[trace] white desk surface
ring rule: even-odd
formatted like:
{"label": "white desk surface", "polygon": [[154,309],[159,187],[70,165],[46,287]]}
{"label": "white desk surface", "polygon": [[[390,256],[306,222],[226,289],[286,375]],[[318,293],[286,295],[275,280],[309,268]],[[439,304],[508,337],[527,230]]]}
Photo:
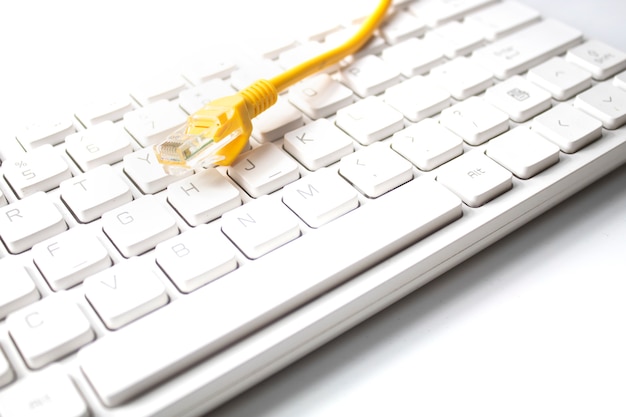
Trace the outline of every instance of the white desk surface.
{"label": "white desk surface", "polygon": [[[388,416],[626,416],[626,166],[612,174],[410,296],[215,411],[212,416],[222,417]],[[218,3],[214,19],[209,2],[177,1],[172,3],[116,0],[98,3],[64,0],[55,2],[3,2],[0,6],[0,57],[3,77],[0,81],[0,132],[31,110],[71,108],[78,99],[100,94],[114,84],[128,82],[147,68],[180,67],[178,61],[189,53],[193,42],[216,39],[230,20],[221,18],[245,4],[249,11],[244,18],[260,15],[262,4],[278,15],[284,14],[273,6],[280,0],[258,2],[239,0]],[[567,1],[528,0],[534,7],[584,30],[587,35],[604,40],[626,51],[626,3],[621,0]],[[316,18],[303,5],[283,0],[291,8],[284,19],[299,11],[307,21]],[[249,36],[247,31],[237,33],[235,37]],[[331,0],[318,0],[322,4],[332,4]],[[87,18],[80,23],[75,16]]]}

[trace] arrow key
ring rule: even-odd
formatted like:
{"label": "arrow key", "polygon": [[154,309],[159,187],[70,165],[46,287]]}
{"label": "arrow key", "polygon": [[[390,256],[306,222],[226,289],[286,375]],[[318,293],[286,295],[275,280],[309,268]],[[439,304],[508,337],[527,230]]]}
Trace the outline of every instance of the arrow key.
{"label": "arrow key", "polygon": [[528,79],[539,86],[550,92],[556,100],[566,100],[583,91],[591,86],[591,74],[587,71],[571,63],[560,57],[555,57],[528,71]]}
{"label": "arrow key", "polygon": [[601,121],[603,126],[607,129],[616,129],[626,123],[626,92],[608,82],[597,85],[581,94],[576,97],[575,106]]}
{"label": "arrow key", "polygon": [[598,120],[592,117],[580,110],[568,104],[560,104],[539,116],[534,119],[532,127],[537,132],[558,146],[564,152],[569,153],[573,153],[602,136],[602,123]]}

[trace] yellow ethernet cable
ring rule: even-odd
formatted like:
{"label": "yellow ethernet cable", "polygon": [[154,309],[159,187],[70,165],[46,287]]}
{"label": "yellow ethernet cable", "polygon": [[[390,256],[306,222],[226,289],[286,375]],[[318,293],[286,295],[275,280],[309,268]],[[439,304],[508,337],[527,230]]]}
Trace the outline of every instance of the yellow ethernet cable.
{"label": "yellow ethernet cable", "polygon": [[273,105],[277,100],[279,93],[290,86],[356,52],[366,43],[385,17],[392,0],[381,0],[375,9],[362,24],[356,33],[344,43],[294,67],[268,80],[262,79],[232,95],[212,101],[196,112],[189,116],[186,125],[171,135],[161,143],[155,146],[155,152],[158,160],[169,173],[181,172],[201,166],[230,165],[246,146],[252,130],[252,119]]}

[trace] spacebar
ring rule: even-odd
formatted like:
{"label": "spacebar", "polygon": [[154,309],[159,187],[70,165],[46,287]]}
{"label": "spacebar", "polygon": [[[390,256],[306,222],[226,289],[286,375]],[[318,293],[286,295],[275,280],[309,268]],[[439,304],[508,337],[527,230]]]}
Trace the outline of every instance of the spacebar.
{"label": "spacebar", "polygon": [[144,318],[102,338],[79,351],[79,363],[84,373],[104,404],[111,406],[120,405],[201,360],[325,292],[427,235],[460,217],[462,212],[460,199],[431,179],[419,178],[408,183],[332,222],[315,231],[311,232],[218,280],[180,299]]}

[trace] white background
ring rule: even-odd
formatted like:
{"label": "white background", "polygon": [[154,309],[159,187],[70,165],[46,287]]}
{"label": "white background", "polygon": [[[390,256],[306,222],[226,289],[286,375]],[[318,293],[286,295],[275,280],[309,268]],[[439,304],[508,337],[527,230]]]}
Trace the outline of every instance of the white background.
{"label": "white background", "polygon": [[[626,416],[626,167],[616,172],[415,293],[216,411],[215,416],[433,416]],[[282,33],[291,34],[320,19],[334,19],[341,14],[332,8],[344,1],[316,0],[317,10],[298,1],[120,1],[61,1],[0,2],[0,133],[29,118],[50,112],[72,111],[80,103],[115,89],[124,92],[147,73],[158,73],[169,68],[181,68],[190,55],[204,56],[217,49],[240,45]],[[626,50],[626,3],[620,0],[550,1],[530,0],[535,7],[583,29],[585,33]],[[376,2],[351,0],[346,7],[365,7]]]}

